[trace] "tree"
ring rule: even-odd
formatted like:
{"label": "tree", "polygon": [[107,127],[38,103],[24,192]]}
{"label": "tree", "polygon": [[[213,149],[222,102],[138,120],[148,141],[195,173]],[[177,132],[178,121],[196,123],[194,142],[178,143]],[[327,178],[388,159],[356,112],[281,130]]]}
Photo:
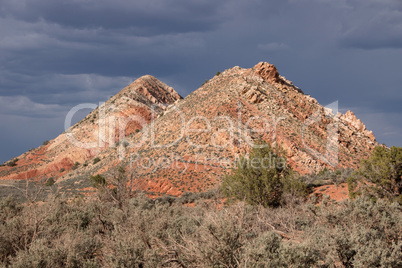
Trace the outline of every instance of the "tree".
{"label": "tree", "polygon": [[394,146],[390,148],[379,146],[374,149],[374,150],[370,158],[361,162],[359,170],[359,174],[363,176],[366,180],[374,185],[372,189],[376,192],[379,197],[386,197],[392,200],[401,195],[402,191],[402,183],[401,179],[402,175],[402,148]]}
{"label": "tree", "polygon": [[283,157],[284,153],[279,147],[275,150],[267,143],[258,143],[251,151],[248,158],[243,156],[239,160],[237,164],[237,168],[233,170],[231,175],[227,175],[223,180],[222,186],[222,190],[225,196],[243,200],[251,204],[263,205],[265,207],[275,207],[280,205],[281,199],[284,189],[284,185],[292,179],[293,172],[291,168],[287,166],[285,157]]}

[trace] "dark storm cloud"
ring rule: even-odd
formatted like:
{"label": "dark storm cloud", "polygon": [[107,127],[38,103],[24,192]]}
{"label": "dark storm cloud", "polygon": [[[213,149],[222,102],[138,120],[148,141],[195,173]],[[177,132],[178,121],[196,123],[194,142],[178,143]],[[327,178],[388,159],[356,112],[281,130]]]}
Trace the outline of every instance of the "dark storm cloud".
{"label": "dark storm cloud", "polygon": [[[196,89],[217,72],[237,65],[248,69],[260,61],[267,61],[276,65],[280,73],[285,76],[324,105],[338,100],[342,109],[354,111],[383,143],[402,145],[401,124],[402,112],[400,107],[402,78],[399,73],[402,68],[402,3],[398,0],[299,0],[277,1],[255,0],[225,0],[221,1],[203,0],[192,1],[184,0],[115,1],[97,0],[28,0],[10,1],[0,0],[0,125],[7,126],[2,132],[7,132],[0,151],[0,162],[17,155],[16,151],[23,152],[17,139],[33,140],[29,147],[35,147],[38,141],[52,138],[63,131],[64,117],[68,110],[79,103],[87,102],[96,103],[105,100],[142,75],[151,74],[172,86],[184,96]],[[28,126],[35,135],[31,136],[22,130]],[[12,131],[20,131],[18,139],[12,135]]]}
{"label": "dark storm cloud", "polygon": [[347,15],[349,19],[345,24],[346,29],[340,41],[340,45],[347,47],[366,49],[395,48],[402,48],[402,3],[398,0],[388,0],[382,1],[372,0],[364,1],[360,0],[350,1],[351,8]]}
{"label": "dark storm cloud", "polygon": [[[32,101],[44,104],[58,104],[68,106],[76,103],[78,99],[82,102],[97,101],[110,97],[110,94],[118,92],[123,87],[130,83],[135,79],[123,76],[117,77],[108,77],[91,74],[48,74],[50,75],[32,76],[22,76],[10,75],[9,81],[0,82],[0,88],[2,88],[2,97],[22,96],[30,98]],[[11,83],[13,87],[9,87]]]}
{"label": "dark storm cloud", "polygon": [[3,16],[11,17],[29,22],[36,22],[42,20],[53,23],[72,28],[93,28],[114,29],[130,28],[135,34],[148,35],[152,34],[200,31],[207,31],[215,28],[220,19],[216,14],[221,6],[219,1],[158,0],[126,1],[85,0],[81,1],[61,0],[57,1],[37,0],[23,0],[18,2],[2,1],[2,7],[1,12]]}

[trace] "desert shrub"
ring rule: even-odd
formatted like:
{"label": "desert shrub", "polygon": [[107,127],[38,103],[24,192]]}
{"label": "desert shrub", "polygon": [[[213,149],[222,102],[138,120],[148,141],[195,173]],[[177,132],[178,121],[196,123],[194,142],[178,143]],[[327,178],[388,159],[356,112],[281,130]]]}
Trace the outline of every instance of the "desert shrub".
{"label": "desert shrub", "polygon": [[231,174],[224,177],[222,184],[222,191],[225,196],[229,197],[233,197],[240,200],[244,200],[250,204],[261,205],[265,207],[276,207],[280,205],[282,197],[283,190],[294,193],[302,192],[307,189],[302,182],[295,181],[292,169],[286,163],[286,159],[282,156],[284,154],[279,147],[274,151],[268,143],[260,143],[250,151],[249,158],[241,157],[238,163],[237,168],[233,170]]}
{"label": "desert shrub", "polygon": [[94,187],[98,189],[97,195],[98,199],[102,202],[108,202],[113,203],[118,206],[119,210],[124,208],[122,207],[127,205],[130,199],[134,194],[133,190],[135,182],[133,175],[128,175],[123,167],[119,167],[116,171],[111,174],[107,181],[103,176],[99,174],[95,176],[91,176],[90,178]]}
{"label": "desert shrub", "polygon": [[222,190],[218,187],[219,188],[213,188],[207,191],[198,193],[201,199],[219,199],[223,198],[221,191]]}
{"label": "desert shrub", "polygon": [[357,188],[358,182],[357,184],[357,179],[354,177],[349,177],[347,180],[347,181],[349,196],[350,199],[355,199],[356,197],[361,195],[361,190],[360,192]]}
{"label": "desert shrub", "polygon": [[180,196],[179,200],[182,204],[191,203],[193,203],[201,197],[196,193],[189,192],[185,192]]}
{"label": "desert shrub", "polygon": [[215,188],[209,190],[205,192],[185,192],[179,197],[174,196],[164,195],[155,199],[156,203],[173,205],[171,204],[176,203],[183,204],[194,203],[202,203],[202,201],[207,200],[213,199],[217,200],[223,198],[220,193],[220,189],[219,188]]}
{"label": "desert shrub", "polygon": [[216,76],[218,76],[222,73],[219,71],[218,71],[216,72]]}
{"label": "desert shrub", "polygon": [[[363,196],[347,202],[334,204],[330,202],[315,203],[291,202],[276,208],[249,205],[242,201],[217,209],[216,203],[210,202],[211,206],[200,205],[202,193],[196,194],[198,199],[195,207],[183,206],[177,197],[164,196],[154,200],[141,193],[131,195],[123,187],[131,180],[123,170],[110,177],[110,192],[104,191],[98,199],[67,198],[61,195],[51,195],[46,202],[21,204],[10,198],[0,199],[0,267],[229,267],[334,267],[334,264],[344,267],[402,267],[402,207],[397,203],[390,203],[380,199],[374,202]],[[218,193],[205,195],[211,199],[219,197]]]}
{"label": "desert shrub", "polygon": [[49,144],[51,142],[48,140],[45,141],[41,144],[44,145],[44,146]]}
{"label": "desert shrub", "polygon": [[80,165],[80,163],[79,162],[75,162],[73,166],[72,165],[72,170],[76,170]]}
{"label": "desert shrub", "polygon": [[130,232],[116,233],[115,238],[110,241],[111,242],[110,246],[108,245],[103,253],[104,257],[103,263],[108,267],[144,267],[146,260],[146,253],[147,248],[141,240],[140,236],[136,231]]}
{"label": "desert shrub", "polygon": [[308,195],[309,191],[307,184],[305,183],[297,177],[296,176],[293,172],[294,171],[290,171],[289,176],[284,176],[282,179],[283,186],[283,190],[284,194],[289,195],[296,197],[305,197]]}
{"label": "desert shrub", "polygon": [[5,165],[12,167],[16,166],[17,164],[15,163],[17,163],[19,159],[17,158],[15,158],[13,159],[6,163],[8,164]]}
{"label": "desert shrub", "polygon": [[123,141],[123,143],[122,144],[124,148],[128,147],[130,144],[128,141]]}
{"label": "desert shrub", "polygon": [[370,158],[361,162],[359,170],[359,174],[365,178],[368,181],[375,185],[370,190],[375,195],[380,198],[386,197],[390,200],[398,199],[398,198],[402,193],[402,148],[394,146],[390,148],[379,146],[374,149],[374,150]]}
{"label": "desert shrub", "polygon": [[45,185],[48,186],[53,186],[55,183],[55,179],[52,177],[51,177],[47,179]]}
{"label": "desert shrub", "polygon": [[402,263],[402,252],[401,250],[402,242],[399,234],[402,230],[401,224],[397,224],[402,219],[401,206],[395,203],[391,205],[382,200],[374,202],[366,198],[359,197],[354,200],[338,205],[323,205],[315,209],[313,220],[319,224],[313,225],[306,228],[303,237],[309,248],[318,250],[320,254],[320,258],[327,266],[340,261],[344,267],[399,267]]}
{"label": "desert shrub", "polygon": [[175,202],[177,198],[173,196],[165,195],[161,196],[163,197],[159,197],[155,199],[155,202],[158,203],[163,204],[167,204],[171,205]]}
{"label": "desert shrub", "polygon": [[311,249],[302,244],[300,245],[295,245],[284,243],[282,237],[273,232],[269,231],[262,234],[250,244],[247,248],[246,254],[244,264],[251,267],[313,267],[319,260],[318,250]]}
{"label": "desert shrub", "polygon": [[250,261],[250,266],[257,267],[262,267],[267,266],[276,267],[281,266],[281,261],[279,258],[280,254],[280,250],[282,239],[279,235],[269,231],[262,234],[257,238],[253,241],[247,249],[245,254]]}
{"label": "desert shrub", "polygon": [[[14,228],[15,225],[8,222],[13,218],[18,218],[21,214],[24,207],[16,202],[16,200],[10,196],[1,200],[0,201],[0,263],[7,261],[8,257],[16,254],[16,248],[18,239],[17,239],[10,233]],[[19,221],[15,220],[17,222]]]}
{"label": "desert shrub", "polygon": [[20,214],[23,208],[24,208],[22,204],[18,203],[12,196],[8,196],[8,197],[1,199],[0,200],[0,223],[4,223],[4,222],[7,218],[11,218]]}
{"label": "desert shrub", "polygon": [[106,185],[106,180],[102,175],[98,174],[96,175],[91,175],[90,178],[93,187],[98,188]]}
{"label": "desert shrub", "polygon": [[38,239],[31,246],[29,251],[20,251],[16,256],[12,258],[12,267],[81,267],[99,267],[98,263],[95,259],[96,250],[99,245],[98,241],[94,237],[87,234],[80,234],[76,237],[72,232],[65,235],[62,239],[69,244],[65,245],[62,245],[50,243],[47,239]]}
{"label": "desert shrub", "polygon": [[325,185],[334,184],[338,185],[341,183],[345,183],[349,177],[354,176],[355,174],[355,170],[351,168],[341,168],[336,170],[332,170],[325,167],[325,168],[320,171],[316,173],[300,176],[300,180],[301,180],[310,187],[317,187]]}
{"label": "desert shrub", "polygon": [[217,267],[236,267],[241,260],[243,252],[243,248],[247,233],[251,231],[250,227],[245,228],[244,221],[247,214],[243,213],[245,210],[244,206],[232,206],[233,209],[229,211],[209,211],[204,214],[192,215],[192,219],[187,216],[182,217],[180,228],[174,228],[181,233],[173,237],[175,242],[173,245],[177,245],[173,249],[176,253],[179,260],[190,266]]}
{"label": "desert shrub", "polygon": [[[0,250],[0,263],[7,264],[11,267],[96,267],[96,252],[100,246],[100,241],[96,235],[93,228],[96,221],[94,207],[90,204],[83,206],[74,202],[66,202],[66,198],[53,196],[44,204],[33,203],[23,206],[19,213],[7,218],[0,226],[0,240],[2,244],[2,249],[9,249],[7,253]],[[12,247],[3,246],[8,244]]]}

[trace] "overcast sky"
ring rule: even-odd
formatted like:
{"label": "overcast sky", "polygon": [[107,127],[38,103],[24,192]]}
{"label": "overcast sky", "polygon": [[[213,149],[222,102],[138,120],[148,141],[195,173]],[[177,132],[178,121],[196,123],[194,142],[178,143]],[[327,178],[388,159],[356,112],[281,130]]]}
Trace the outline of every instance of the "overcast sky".
{"label": "overcast sky", "polygon": [[52,139],[64,131],[64,119],[69,109],[80,103],[104,101],[137,78],[145,74],[153,75],[174,88],[184,97],[217,72],[235,66],[250,68],[262,60],[276,65],[282,75],[291,80],[307,94],[311,95],[324,105],[338,100],[342,113],[350,109],[373,131],[379,142],[402,147],[402,0],[230,0],[176,0],[138,0],[134,1],[112,0],[0,0],[0,163],[42,144],[44,140]]}

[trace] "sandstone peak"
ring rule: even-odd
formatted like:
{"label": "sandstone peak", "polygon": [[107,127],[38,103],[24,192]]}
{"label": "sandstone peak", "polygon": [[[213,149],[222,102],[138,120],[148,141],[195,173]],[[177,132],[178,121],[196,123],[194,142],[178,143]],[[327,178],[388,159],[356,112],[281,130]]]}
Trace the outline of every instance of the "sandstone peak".
{"label": "sandstone peak", "polygon": [[267,62],[259,62],[258,64],[254,66],[255,72],[259,75],[266,81],[270,83],[278,83],[280,82],[280,78],[279,73],[275,65],[271,64]]}
{"label": "sandstone peak", "polygon": [[124,89],[121,91],[126,92],[124,91],[136,92],[143,96],[150,101],[155,104],[171,104],[182,98],[173,88],[167,85],[153,76],[149,75],[144,75],[136,80]]}
{"label": "sandstone peak", "polygon": [[267,82],[276,85],[281,91],[286,90],[284,91],[291,89],[295,90],[300,93],[303,93],[299,88],[293,85],[292,81],[287,80],[285,77],[280,75],[275,65],[271,64],[267,62],[259,62],[258,64],[253,67],[255,73],[265,80]]}

